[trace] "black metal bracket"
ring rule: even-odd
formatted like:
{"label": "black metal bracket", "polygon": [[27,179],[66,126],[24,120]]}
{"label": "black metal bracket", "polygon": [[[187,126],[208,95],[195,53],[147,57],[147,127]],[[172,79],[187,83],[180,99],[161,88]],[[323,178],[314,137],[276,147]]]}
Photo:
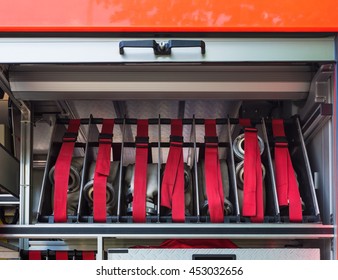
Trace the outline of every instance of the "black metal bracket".
{"label": "black metal bracket", "polygon": [[184,48],[197,47],[201,48],[201,54],[205,54],[206,49],[205,44],[205,42],[201,40],[169,40],[167,43],[163,42],[158,43],[154,40],[137,40],[133,41],[121,41],[119,44],[119,51],[122,56],[124,53],[124,48],[151,48],[154,50],[154,54],[157,55],[171,55],[171,49],[174,48]]}

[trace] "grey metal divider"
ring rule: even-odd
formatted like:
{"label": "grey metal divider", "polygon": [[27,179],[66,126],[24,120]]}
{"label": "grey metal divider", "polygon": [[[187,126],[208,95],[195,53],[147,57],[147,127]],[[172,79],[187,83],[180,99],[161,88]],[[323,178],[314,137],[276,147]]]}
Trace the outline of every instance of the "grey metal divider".
{"label": "grey metal divider", "polygon": [[311,167],[305,144],[301,127],[300,122],[298,117],[295,118],[296,126],[297,130],[301,148],[304,162],[305,164],[305,168],[308,182],[309,186],[309,189],[312,200],[314,211],[315,216],[317,216],[319,220],[320,218],[320,212],[317,199],[315,192],[315,188],[313,179],[312,174]]}
{"label": "grey metal divider", "polygon": [[37,212],[36,221],[39,221],[41,215],[45,196],[47,180],[48,180],[48,174],[51,167],[51,156],[52,150],[53,140],[56,134],[56,124],[54,121],[53,126],[52,136],[49,143],[49,147],[45,166],[44,173],[42,181],[42,186],[40,195],[39,200]]}
{"label": "grey metal divider", "polygon": [[194,176],[195,194],[196,204],[195,202],[196,208],[197,223],[201,222],[200,221],[200,212],[199,193],[198,177],[197,164],[197,156],[196,133],[196,129],[195,116],[193,116],[192,126],[193,144],[194,154],[193,158],[194,164]]}
{"label": "grey metal divider", "polygon": [[83,166],[83,171],[81,175],[80,192],[79,197],[79,201],[77,213],[77,221],[79,222],[81,221],[81,217],[84,200],[83,195],[83,190],[85,182],[87,181],[88,173],[87,171],[89,167],[89,161],[90,163],[89,156],[90,158],[89,151],[89,144],[91,137],[93,126],[92,121],[93,117],[94,116],[90,115],[88,125],[87,138],[85,149],[84,161]]}
{"label": "grey metal divider", "polygon": [[277,222],[281,221],[280,220],[280,213],[278,205],[278,200],[276,186],[275,173],[273,165],[272,158],[270,150],[270,145],[267,132],[266,124],[264,118],[262,118],[262,126],[263,138],[265,142],[266,146],[266,150],[268,162],[269,171],[271,184],[271,188],[273,196],[273,199],[275,211]]}
{"label": "grey metal divider", "polygon": [[237,181],[235,167],[235,163],[234,154],[232,137],[231,126],[231,121],[229,117],[227,119],[227,126],[229,141],[230,161],[230,175],[232,190],[234,195],[235,203],[235,209],[236,209],[235,213],[239,222],[239,218],[241,213],[241,209],[239,207],[239,202],[237,188]]}
{"label": "grey metal divider", "polygon": [[121,155],[120,165],[119,174],[118,192],[117,211],[117,222],[120,222],[121,220],[121,209],[122,205],[121,203],[123,191],[122,193],[122,178],[123,172],[124,152],[125,134],[126,118],[124,117],[123,119],[122,128]]}
{"label": "grey metal divider", "polygon": [[158,121],[158,154],[157,177],[157,188],[158,192],[157,203],[157,221],[159,224],[160,220],[160,217],[161,213],[160,209],[161,199],[161,117],[159,114]]}

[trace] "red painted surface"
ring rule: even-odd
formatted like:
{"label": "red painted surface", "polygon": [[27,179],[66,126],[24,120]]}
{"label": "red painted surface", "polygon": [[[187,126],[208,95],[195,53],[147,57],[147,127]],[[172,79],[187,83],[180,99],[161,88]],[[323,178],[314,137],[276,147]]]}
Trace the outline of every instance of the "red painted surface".
{"label": "red painted surface", "polygon": [[69,32],[73,31],[86,32],[101,32],[105,31],[120,32],[136,32],[140,31],[149,32],[291,32],[338,32],[338,0],[225,0],[120,0],[0,0],[1,13],[0,22],[0,31],[8,32],[17,31],[37,32],[41,31],[54,32]]}

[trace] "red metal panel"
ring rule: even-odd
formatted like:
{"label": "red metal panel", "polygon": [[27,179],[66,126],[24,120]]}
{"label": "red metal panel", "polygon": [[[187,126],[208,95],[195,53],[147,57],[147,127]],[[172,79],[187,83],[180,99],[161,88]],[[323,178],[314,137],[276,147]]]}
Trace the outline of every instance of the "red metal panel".
{"label": "red metal panel", "polygon": [[245,32],[338,32],[338,5],[337,0],[231,0],[224,1],[215,0],[109,0],[0,0],[0,6],[2,11],[0,19],[0,31],[8,32],[19,31],[36,32],[41,31],[54,32],[101,32],[105,31],[120,32]]}

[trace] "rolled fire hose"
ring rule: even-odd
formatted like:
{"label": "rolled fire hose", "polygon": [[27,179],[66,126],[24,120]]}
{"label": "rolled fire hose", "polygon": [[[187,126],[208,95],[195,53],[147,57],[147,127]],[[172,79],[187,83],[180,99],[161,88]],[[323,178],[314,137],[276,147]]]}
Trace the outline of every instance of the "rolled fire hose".
{"label": "rolled fire hose", "polygon": [[[244,133],[239,135],[234,139],[233,144],[233,148],[235,156],[239,159],[242,160],[244,159],[244,144],[245,140]],[[260,154],[262,155],[264,151],[264,143],[261,137],[258,136],[258,142],[260,150]]]}
{"label": "rolled fire hose", "polygon": [[192,215],[193,213],[193,198],[192,200],[193,194],[193,180],[191,170],[189,166],[185,163],[184,166],[184,172],[185,190],[185,203],[186,215]]}
{"label": "rolled fire hose", "polygon": [[[119,179],[119,175],[120,163],[119,161],[113,161],[110,165],[110,170],[108,178],[107,176],[106,193],[106,209],[107,215],[113,215],[115,209],[117,205],[117,199]],[[96,164],[96,160],[90,164],[88,176],[88,182],[84,185],[83,191],[84,197],[88,204],[89,208],[93,211],[93,205],[94,177]]]}
{"label": "rolled fire hose", "polygon": [[[71,162],[69,178],[68,182],[67,203],[67,215],[76,215],[79,201],[79,194],[81,178],[81,174],[84,160],[83,157],[74,157]],[[49,174],[49,179],[52,185],[54,186],[54,176],[55,166],[54,166],[50,169]],[[53,205],[53,198],[52,200],[51,199]]]}
{"label": "rolled fire hose", "polygon": [[[242,161],[238,163],[235,168],[236,173],[237,187],[242,190],[243,190],[244,178],[244,161]],[[264,166],[263,164],[261,165],[262,169],[262,179],[264,180],[266,173],[266,171]]]}
{"label": "rolled fire hose", "polygon": [[[147,181],[146,204],[146,211],[147,215],[157,215],[157,207],[158,185],[158,164],[148,164],[147,173]],[[193,210],[192,199],[192,177],[190,169],[188,165],[184,163],[184,170],[185,192],[185,203],[186,215],[191,215]],[[134,189],[134,171],[135,165],[133,164],[127,167],[125,178],[126,193],[127,197],[126,199],[128,204],[127,212],[130,216],[132,213],[132,205]],[[163,176],[163,172],[165,165],[163,165],[161,171],[161,176]],[[165,214],[170,214],[169,212]]]}
{"label": "rolled fire hose", "polygon": [[[243,203],[243,194],[244,174],[244,161],[242,161],[237,164],[235,169],[236,173],[237,189],[239,204],[239,208],[242,209]],[[266,194],[265,185],[264,178],[265,180],[266,171],[264,166],[262,163],[262,169],[263,189],[263,206],[265,211],[266,201]]]}
{"label": "rolled fire hose", "polygon": [[[188,216],[193,214],[193,180],[191,170],[188,164],[184,163],[184,184],[185,204],[185,215]],[[165,164],[162,165],[161,174],[161,180],[163,177],[165,168]],[[171,210],[164,214],[167,215],[171,215]]]}
{"label": "rolled fire hose", "polygon": [[[146,202],[146,215],[157,215],[157,206],[158,184],[158,164],[148,164],[147,171],[147,179]],[[127,166],[125,178],[125,185],[124,183],[125,188],[127,207],[127,214],[131,216],[133,209],[132,204],[133,206],[134,184],[134,180],[135,164],[131,164]]]}
{"label": "rolled fire hose", "polygon": [[[244,158],[245,154],[244,149],[245,138],[245,134],[244,133],[239,135],[234,139],[233,144],[233,150],[235,155],[237,159],[242,160],[236,165],[235,172],[236,170],[237,185],[237,189],[239,204],[239,208],[242,209],[243,203],[243,195],[244,173]],[[265,185],[264,180],[266,172],[264,165],[262,163],[263,181],[263,198],[264,210],[265,208],[266,203]],[[257,135],[260,152],[261,156],[262,155],[264,151],[264,143],[261,137]]]}
{"label": "rolled fire hose", "polygon": [[[208,216],[209,214],[208,205],[208,201],[207,197],[205,177],[204,160],[202,160],[197,164],[198,176],[199,199],[200,209],[200,214],[203,216]],[[224,197],[224,215],[227,216],[232,214],[233,212],[233,206],[229,199],[229,180],[228,167],[226,161],[227,160],[221,159],[220,162],[220,166],[221,172],[222,182]]]}

